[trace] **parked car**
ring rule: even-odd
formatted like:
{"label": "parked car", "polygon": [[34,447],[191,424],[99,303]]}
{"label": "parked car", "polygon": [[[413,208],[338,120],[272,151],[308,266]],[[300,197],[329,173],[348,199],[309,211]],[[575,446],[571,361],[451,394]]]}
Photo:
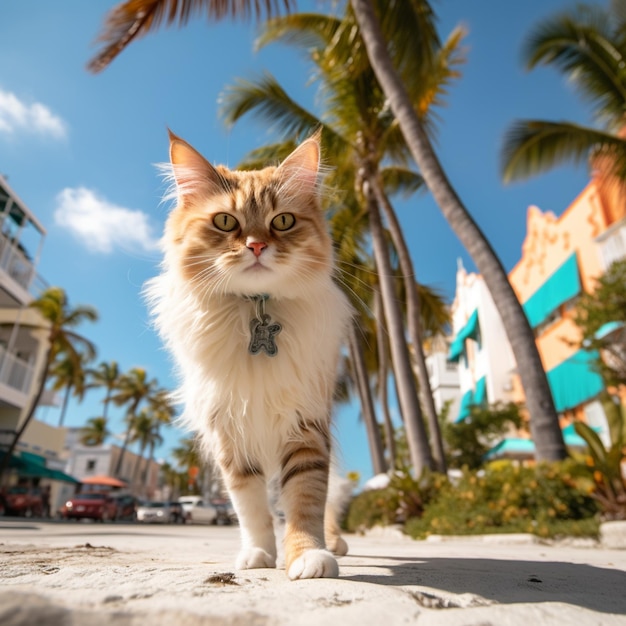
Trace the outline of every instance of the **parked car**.
{"label": "parked car", "polygon": [[183,508],[186,520],[189,521],[191,518],[191,511],[193,507],[197,502],[202,501],[202,497],[195,495],[186,495],[178,498],[178,502],[180,503]]}
{"label": "parked car", "polygon": [[141,502],[137,507],[136,513],[138,522],[151,523],[176,523],[185,521],[185,515],[179,503],[162,502]]}
{"label": "parked car", "polygon": [[116,504],[116,514],[115,519],[119,520],[136,521],[136,512],[138,501],[133,495],[126,495],[114,494],[112,497]]}
{"label": "parked car", "polygon": [[218,518],[218,512],[216,507],[210,503],[199,498],[191,507],[188,516],[188,521],[195,523],[217,524]]}
{"label": "parked car", "polygon": [[231,502],[225,499],[215,499],[211,501],[211,505],[216,509],[217,516],[216,523],[220,525],[228,525],[239,522]]}
{"label": "parked car", "polygon": [[175,523],[186,523],[186,515],[181,503],[173,501],[175,502],[169,502],[168,504],[171,510],[171,514],[173,519],[172,521]]}
{"label": "parked car", "polygon": [[117,515],[117,503],[109,494],[100,492],[86,492],[79,493],[67,500],[65,504],[61,509],[60,516],[65,519],[91,519],[104,522],[107,521],[115,520]]}
{"label": "parked car", "polygon": [[40,490],[36,488],[31,488],[24,486],[12,486],[0,495],[0,508],[4,508],[5,515],[14,515],[28,517],[37,516],[41,516],[43,512],[43,502]]}

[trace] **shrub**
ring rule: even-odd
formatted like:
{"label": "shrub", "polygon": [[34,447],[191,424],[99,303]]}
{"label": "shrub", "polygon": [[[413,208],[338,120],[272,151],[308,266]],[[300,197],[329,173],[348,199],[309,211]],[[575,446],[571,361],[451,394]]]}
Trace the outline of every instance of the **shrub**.
{"label": "shrub", "polygon": [[589,494],[593,488],[588,469],[572,460],[558,463],[538,465],[534,468],[519,467],[509,463],[498,462],[479,472],[465,471],[456,485],[444,482],[437,496],[427,505],[421,518],[413,518],[406,523],[405,531],[415,538],[422,538],[430,534],[474,534],[500,532],[528,532],[547,537],[564,532],[565,522],[585,520],[583,524],[574,524],[569,534],[597,534],[597,522],[593,519],[597,512],[597,504]]}
{"label": "shrub", "polygon": [[426,472],[417,480],[411,477],[407,472],[397,471],[393,475],[388,486],[384,489],[366,491],[354,497],[349,507],[344,524],[346,530],[354,532],[380,525],[404,523],[409,519],[422,516],[425,505],[433,499],[443,484],[447,484],[447,478],[442,475]]}

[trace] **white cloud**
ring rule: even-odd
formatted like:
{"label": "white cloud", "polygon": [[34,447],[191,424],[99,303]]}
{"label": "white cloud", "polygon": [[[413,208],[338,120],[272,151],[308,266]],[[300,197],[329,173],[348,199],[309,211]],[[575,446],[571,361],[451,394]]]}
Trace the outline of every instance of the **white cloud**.
{"label": "white cloud", "polygon": [[158,249],[158,240],[153,237],[148,215],[138,210],[133,210],[118,206],[97,195],[94,191],[83,187],[65,188],[56,197],[57,205],[54,214],[55,222],[69,231],[83,243],[91,251],[110,254],[116,247],[136,252],[138,248],[148,252]]}
{"label": "white cloud", "polygon": [[33,132],[48,135],[60,139],[65,137],[67,133],[66,123],[59,117],[52,113],[49,108],[38,102],[28,104],[20,100],[14,93],[0,90],[0,133],[11,134],[19,131],[26,132]]}

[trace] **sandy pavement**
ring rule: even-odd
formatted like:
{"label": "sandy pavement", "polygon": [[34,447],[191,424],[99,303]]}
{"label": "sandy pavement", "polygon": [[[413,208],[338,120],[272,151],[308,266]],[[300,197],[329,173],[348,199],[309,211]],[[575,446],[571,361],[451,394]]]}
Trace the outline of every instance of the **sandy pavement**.
{"label": "sandy pavement", "polygon": [[238,528],[229,527],[40,522],[2,518],[0,522],[0,625],[5,626],[102,626],[112,624],[119,626],[202,626],[329,625],[353,626],[416,624],[423,626],[501,626],[626,625],[626,550],[608,549],[588,541],[545,544],[527,535],[489,536],[475,538],[417,542],[392,531],[373,532],[365,536],[347,536],[351,553],[340,560],[340,578],[289,582],[283,569],[236,571],[232,567],[238,546]]}

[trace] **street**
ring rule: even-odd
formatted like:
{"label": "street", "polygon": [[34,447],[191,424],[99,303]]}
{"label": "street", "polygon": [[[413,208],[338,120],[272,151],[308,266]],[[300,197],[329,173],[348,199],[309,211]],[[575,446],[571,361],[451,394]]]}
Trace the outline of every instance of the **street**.
{"label": "street", "polygon": [[351,554],[340,559],[340,579],[288,581],[279,557],[279,569],[235,571],[233,565],[239,545],[239,528],[224,526],[42,521],[0,518],[0,623],[6,626],[52,624],[56,626],[161,625],[315,625],[335,621],[345,626],[412,624],[419,618],[419,626],[487,623],[526,626],[530,619],[543,626],[570,624],[626,625],[626,551],[607,549],[588,543],[546,545],[527,535],[491,536],[416,542],[391,529],[372,532],[366,536],[347,536]]}

